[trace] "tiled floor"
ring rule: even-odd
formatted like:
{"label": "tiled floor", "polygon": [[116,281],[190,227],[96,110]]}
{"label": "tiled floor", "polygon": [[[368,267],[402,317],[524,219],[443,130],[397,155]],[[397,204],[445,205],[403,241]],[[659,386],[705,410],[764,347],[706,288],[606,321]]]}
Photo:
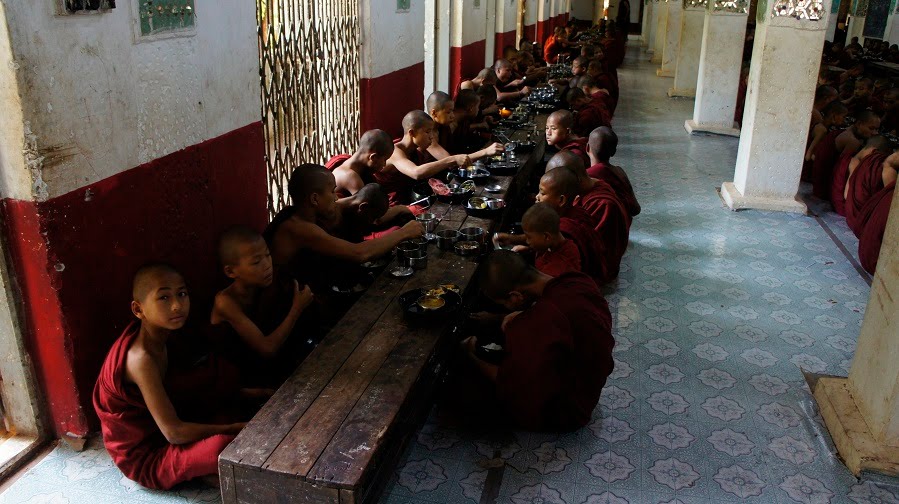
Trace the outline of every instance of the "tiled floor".
{"label": "tiled floor", "polygon": [[[620,73],[623,99],[615,117],[622,144],[614,161],[628,169],[644,211],[634,222],[617,290],[608,295],[616,324],[616,366],[590,426],[573,434],[558,436],[519,432],[464,433],[429,422],[408,449],[384,497],[386,503],[475,503],[482,502],[598,504],[707,503],[899,503],[899,481],[881,478],[856,481],[835,458],[800,370],[841,375],[848,371],[870,287],[831,236],[853,254],[857,243],[840,218],[822,213],[820,218],[751,211],[734,213],[724,209],[715,189],[732,178],[737,139],[686,136],[682,122],[692,114],[692,101],[665,98],[671,80],[655,77],[653,66],[638,60],[634,50]],[[216,492],[190,486],[176,493],[148,492],[123,479],[100,447],[78,454],[59,448],[0,495],[2,503],[217,502]]]}

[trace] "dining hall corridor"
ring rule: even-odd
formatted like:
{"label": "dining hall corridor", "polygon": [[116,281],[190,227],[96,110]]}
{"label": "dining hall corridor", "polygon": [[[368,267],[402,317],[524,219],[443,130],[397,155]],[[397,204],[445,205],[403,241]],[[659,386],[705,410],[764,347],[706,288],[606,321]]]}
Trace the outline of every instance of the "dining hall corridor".
{"label": "dining hall corridor", "polygon": [[[732,180],[738,139],[687,135],[682,124],[692,113],[693,101],[666,98],[670,80],[659,78],[636,45],[631,45],[626,63],[619,70],[622,93],[614,124],[621,142],[613,163],[626,169],[643,209],[634,222],[619,281],[607,294],[614,319],[616,364],[590,425],[569,435],[552,435],[522,432],[469,432],[442,425],[435,413],[413,439],[383,496],[382,503],[444,503],[647,504],[658,503],[899,503],[899,482],[869,475],[858,482],[836,457],[801,371],[842,376],[848,372],[870,287],[855,258],[857,243],[843,221],[828,214],[805,216],[774,212],[727,210],[717,192],[722,182]],[[97,439],[81,454],[61,444],[4,488],[0,496],[3,503],[219,502],[218,491],[191,484],[169,493],[147,490],[123,477]]]}

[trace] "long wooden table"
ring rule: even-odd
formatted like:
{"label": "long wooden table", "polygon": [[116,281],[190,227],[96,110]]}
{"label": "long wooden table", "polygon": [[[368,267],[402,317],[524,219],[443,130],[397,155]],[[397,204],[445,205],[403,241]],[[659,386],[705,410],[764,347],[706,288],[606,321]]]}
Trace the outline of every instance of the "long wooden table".
{"label": "long wooden table", "polygon": [[[350,503],[376,501],[409,437],[421,423],[431,404],[431,393],[443,370],[444,355],[454,347],[453,324],[417,327],[407,323],[396,297],[407,290],[452,282],[466,289],[472,284],[479,258],[466,258],[430,245],[427,268],[406,279],[395,279],[384,271],[219,457],[222,496],[225,503],[293,503],[297,502]],[[511,203],[526,187],[542,164],[546,144],[541,140],[515,176],[493,178],[504,189],[499,195]],[[437,230],[477,226],[491,232],[518,209],[508,207],[499,222],[467,216],[462,206],[436,203],[431,212],[444,217]],[[525,132],[517,132],[512,139],[523,139]],[[480,185],[475,193],[484,194]],[[538,126],[546,120],[540,116]]]}

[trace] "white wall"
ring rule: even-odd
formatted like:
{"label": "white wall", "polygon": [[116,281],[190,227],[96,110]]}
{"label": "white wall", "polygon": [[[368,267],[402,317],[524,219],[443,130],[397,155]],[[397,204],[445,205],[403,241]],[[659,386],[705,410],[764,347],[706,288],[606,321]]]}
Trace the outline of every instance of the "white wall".
{"label": "white wall", "polygon": [[410,3],[410,10],[399,12],[395,9],[396,3],[388,4],[386,8],[380,3],[373,1],[362,1],[362,78],[378,77],[424,61],[425,0],[415,0]]}
{"label": "white wall", "polygon": [[482,0],[479,7],[475,7],[475,0],[453,0],[453,18],[451,24],[452,35],[451,40],[452,47],[462,47],[475,42],[485,39],[487,11],[487,2]]}
{"label": "white wall", "polygon": [[527,26],[536,25],[538,18],[538,10],[539,4],[541,4],[543,0],[526,0],[525,4],[526,6],[526,10],[524,20],[524,25]]}
{"label": "white wall", "polygon": [[515,31],[517,18],[517,0],[496,0],[497,2],[496,33],[503,33]]}
{"label": "white wall", "polygon": [[3,121],[0,125],[0,198],[12,198],[26,200],[32,200],[31,179],[23,154],[24,120],[15,67],[6,20],[4,14],[5,4],[0,2],[0,108],[3,112]]}
{"label": "white wall", "polygon": [[[52,1],[4,2],[20,90],[27,90],[21,98],[25,121],[30,123],[36,145],[43,158],[37,168],[47,186],[45,196],[54,197],[95,182],[176,151],[260,120],[257,41],[254,3],[241,0],[219,0],[214,10],[207,2],[196,2],[197,26],[193,36],[134,43],[131,1],[121,0],[118,8],[104,14],[56,16]],[[6,131],[15,120],[4,123],[5,134],[22,145],[22,131]],[[11,86],[3,85],[3,99],[8,99]],[[4,160],[16,170],[21,170],[14,160]]]}

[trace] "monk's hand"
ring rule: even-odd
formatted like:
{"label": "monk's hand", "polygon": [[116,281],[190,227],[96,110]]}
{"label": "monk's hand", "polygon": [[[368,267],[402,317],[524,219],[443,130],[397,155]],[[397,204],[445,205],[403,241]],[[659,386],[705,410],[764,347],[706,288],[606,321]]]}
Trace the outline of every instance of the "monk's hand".
{"label": "monk's hand", "polygon": [[504,152],[505,148],[503,144],[495,142],[486,148],[486,152],[488,156],[492,156],[498,153]]}
{"label": "monk's hand", "polygon": [[401,231],[405,237],[405,239],[411,239],[421,237],[424,233],[424,229],[421,223],[420,224],[417,220],[413,220],[406,223],[401,229]]}
{"label": "monk's hand", "polygon": [[462,341],[460,345],[463,351],[467,351],[470,354],[474,355],[477,345],[477,336],[470,336]]}
{"label": "monk's hand", "polygon": [[503,247],[508,245],[511,239],[511,235],[507,233],[496,233],[493,239],[495,244]]}
{"label": "monk's hand", "polygon": [[501,328],[504,332],[506,329],[508,324],[516,317],[522,313],[521,311],[517,311],[509,314],[505,316],[501,324]]}
{"label": "monk's hand", "polygon": [[524,86],[521,90],[520,92],[522,96],[527,96],[532,93],[530,87],[526,86]]}
{"label": "monk's hand", "polygon": [[471,158],[467,155],[463,154],[459,155],[453,156],[453,160],[456,165],[460,167],[466,167],[471,165]]}
{"label": "monk's hand", "polygon": [[527,252],[531,249],[528,246],[524,245],[516,245],[512,247],[511,251],[513,252],[520,253]]}
{"label": "monk's hand", "polygon": [[299,290],[298,285],[295,280],[295,288],[294,292],[293,305],[295,309],[302,311],[312,303],[314,296],[309,286],[307,285],[301,290]]}

